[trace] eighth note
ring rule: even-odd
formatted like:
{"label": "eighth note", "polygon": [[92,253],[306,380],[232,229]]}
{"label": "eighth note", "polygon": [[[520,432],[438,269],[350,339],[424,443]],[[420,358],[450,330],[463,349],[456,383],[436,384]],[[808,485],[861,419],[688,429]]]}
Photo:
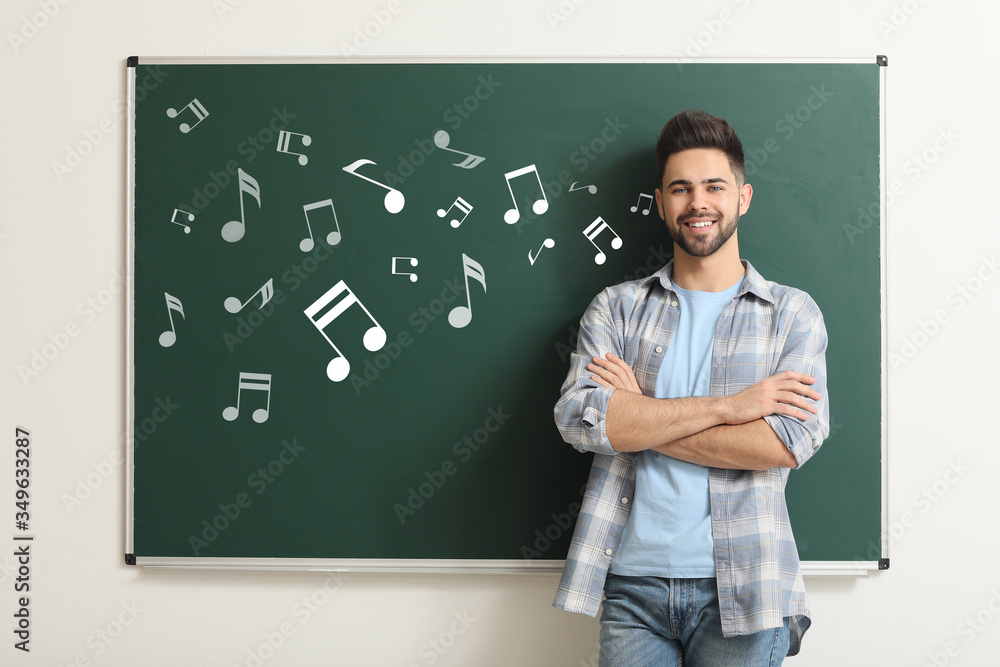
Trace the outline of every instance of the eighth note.
{"label": "eighth note", "polygon": [[237,313],[245,307],[253,298],[259,294],[262,296],[262,302],[259,309],[268,303],[273,296],[273,278],[267,281],[262,287],[250,297],[246,303],[241,303],[237,297],[227,297],[224,302],[224,306],[227,311],[233,314]]}
{"label": "eighth note", "polygon": [[409,260],[410,266],[414,268],[418,265],[418,261],[416,258],[404,257],[393,257],[391,265],[391,275],[408,275],[411,282],[415,282],[419,279],[415,273],[403,272],[397,270],[397,260]]}
{"label": "eighth note", "polygon": [[174,118],[186,109],[190,108],[193,113],[198,120],[193,126],[186,123],[180,123],[179,130],[183,133],[188,133],[210,114],[196,97],[195,99],[179,111],[173,108],[168,108],[166,113],[169,118]]}
{"label": "eighth note", "polygon": [[469,278],[470,276],[482,284],[485,293],[486,289],[485,272],[483,268],[480,264],[463,253],[462,257],[463,261],[463,268],[467,298],[467,306],[456,306],[448,315],[448,320],[450,325],[455,328],[462,328],[468,325],[472,321],[471,294],[469,290]]}
{"label": "eighth note", "polygon": [[328,245],[335,245],[339,244],[342,238],[336,213],[332,199],[328,199],[319,202],[303,205],[304,214],[306,219],[308,233],[308,237],[304,239],[300,242],[300,249],[304,252],[310,252],[314,246],[314,238],[309,219],[309,212],[329,206],[333,215],[334,229],[326,237]]}
{"label": "eighth note", "polygon": [[653,197],[647,194],[641,193],[635,205],[629,209],[634,213],[638,211],[640,205],[644,198],[649,198],[649,203],[646,208],[642,211],[643,215],[648,215],[653,203]]}
{"label": "eighth note", "polygon": [[308,158],[305,154],[299,153],[289,150],[289,146],[292,136],[301,137],[301,142],[303,146],[308,147],[311,143],[311,138],[309,135],[281,130],[279,134],[276,148],[277,152],[286,153],[298,156],[298,163],[303,166],[307,164]]}
{"label": "eighth note", "polygon": [[224,239],[229,242],[236,242],[243,238],[245,231],[245,210],[243,193],[249,194],[256,200],[260,209],[261,205],[261,195],[259,185],[255,179],[238,167],[238,172],[240,207],[240,219],[227,222],[222,228],[221,233]]}
{"label": "eighth note", "polygon": [[569,188],[569,192],[582,190],[584,189],[588,190],[590,194],[596,194],[597,190],[597,186],[592,184],[587,186],[575,187],[577,182],[573,182]]}
{"label": "eighth note", "polygon": [[194,214],[184,211],[180,209],[174,209],[174,212],[170,221],[172,223],[183,227],[185,233],[190,233],[191,227],[175,220],[178,213],[182,213],[186,215],[189,222],[192,222],[195,218]]}
{"label": "eighth note", "polygon": [[170,323],[170,330],[162,332],[159,338],[159,344],[164,347],[171,347],[176,341],[176,334],[175,325],[172,316],[174,311],[178,312],[183,319],[185,317],[181,301],[175,297],[164,292],[165,300],[167,305],[168,315]]}
{"label": "eighth note", "polygon": [[469,214],[473,210],[473,206],[466,201],[462,197],[458,197],[448,210],[438,209],[437,213],[438,217],[444,218],[454,207],[464,214],[460,220],[457,216],[450,220],[450,226],[457,229],[465,220]]}
{"label": "eighth note", "polygon": [[610,231],[615,237],[611,242],[611,247],[616,250],[622,248],[622,238],[604,221],[602,217],[599,217],[585,229],[583,233],[594,246],[598,249],[598,253],[595,257],[595,263],[599,265],[603,264],[606,260],[606,255],[597,244],[594,240],[602,231],[606,229]]}
{"label": "eighth note", "polygon": [[243,390],[254,391],[267,391],[265,407],[255,410],[252,415],[253,422],[262,423],[268,419],[272,374],[240,372],[238,382],[238,390],[236,406],[226,407],[223,412],[223,418],[227,421],[234,421],[240,415],[240,403]]}
{"label": "eighth note", "polygon": [[518,205],[511,186],[511,180],[530,173],[534,173],[537,180],[541,197],[534,202],[532,206],[533,212],[537,215],[544,214],[548,209],[549,205],[535,164],[504,174],[510,194],[514,204],[514,208],[509,210],[504,213],[504,221],[508,224],[515,224],[520,218],[520,213]]}
{"label": "eighth note", "polygon": [[357,173],[357,169],[362,166],[370,164],[378,166],[375,162],[365,159],[360,159],[343,168],[344,171],[376,185],[387,190],[388,190],[383,202],[385,207],[388,212],[394,214],[399,212],[403,209],[405,202],[403,194],[399,191],[384,184]]}
{"label": "eighth note", "polygon": [[530,264],[533,265],[540,254],[543,248],[553,248],[555,244],[554,239],[546,238],[543,243],[542,247],[540,247],[537,253],[533,257],[530,249],[528,255]]}

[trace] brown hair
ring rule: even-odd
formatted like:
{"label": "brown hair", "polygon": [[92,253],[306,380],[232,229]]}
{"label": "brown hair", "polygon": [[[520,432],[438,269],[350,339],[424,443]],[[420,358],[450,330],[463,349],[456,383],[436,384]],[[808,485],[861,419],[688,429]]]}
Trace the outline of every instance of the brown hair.
{"label": "brown hair", "polygon": [[726,120],[711,115],[704,111],[690,109],[678,113],[665,124],[656,145],[656,156],[658,172],[658,187],[661,187],[667,161],[672,153],[697,148],[718,149],[726,154],[731,169],[739,184],[743,183],[745,178],[744,157],[742,145],[734,130]]}

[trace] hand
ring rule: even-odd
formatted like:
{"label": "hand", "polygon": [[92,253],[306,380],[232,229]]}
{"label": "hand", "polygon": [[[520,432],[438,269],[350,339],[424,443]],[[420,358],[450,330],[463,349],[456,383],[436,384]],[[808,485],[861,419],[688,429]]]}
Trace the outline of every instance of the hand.
{"label": "hand", "polygon": [[770,414],[779,414],[794,417],[804,421],[812,414],[818,413],[818,408],[806,399],[819,400],[821,396],[809,386],[815,382],[815,378],[792,371],[784,371],[761,381],[734,395],[725,398],[725,424],[739,424],[746,423]]}
{"label": "hand", "polygon": [[608,352],[605,359],[600,357],[594,357],[592,363],[588,365],[586,369],[594,373],[590,378],[603,387],[619,389],[635,393],[642,394],[632,370],[623,360],[612,353]]}

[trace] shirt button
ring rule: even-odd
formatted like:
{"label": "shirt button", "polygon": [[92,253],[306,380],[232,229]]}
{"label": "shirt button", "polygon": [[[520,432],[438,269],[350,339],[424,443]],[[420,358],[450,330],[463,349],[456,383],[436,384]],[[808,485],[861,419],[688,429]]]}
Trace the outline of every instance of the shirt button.
{"label": "shirt button", "polygon": [[663,348],[661,347],[663,346],[656,346],[655,351],[657,353],[661,353]]}
{"label": "shirt button", "polygon": [[621,500],[621,501],[623,504],[627,504],[629,501],[627,497],[623,497]]}
{"label": "shirt button", "polygon": [[678,302],[676,300],[672,300],[670,303],[672,307],[676,307],[678,306]]}
{"label": "shirt button", "polygon": [[606,555],[611,556],[614,554],[613,549],[609,548],[607,548],[605,552]]}

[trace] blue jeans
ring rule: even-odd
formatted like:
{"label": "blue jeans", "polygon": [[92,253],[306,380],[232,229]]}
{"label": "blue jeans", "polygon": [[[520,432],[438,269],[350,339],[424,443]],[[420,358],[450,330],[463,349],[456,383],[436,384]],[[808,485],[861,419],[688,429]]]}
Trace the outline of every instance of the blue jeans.
{"label": "blue jeans", "polygon": [[723,637],[716,582],[715,578],[693,579],[674,579],[618,576],[609,573],[606,581],[600,635],[600,667],[645,667],[681,666],[692,667],[751,667],[781,665],[790,645],[787,618],[784,626],[744,636]]}

